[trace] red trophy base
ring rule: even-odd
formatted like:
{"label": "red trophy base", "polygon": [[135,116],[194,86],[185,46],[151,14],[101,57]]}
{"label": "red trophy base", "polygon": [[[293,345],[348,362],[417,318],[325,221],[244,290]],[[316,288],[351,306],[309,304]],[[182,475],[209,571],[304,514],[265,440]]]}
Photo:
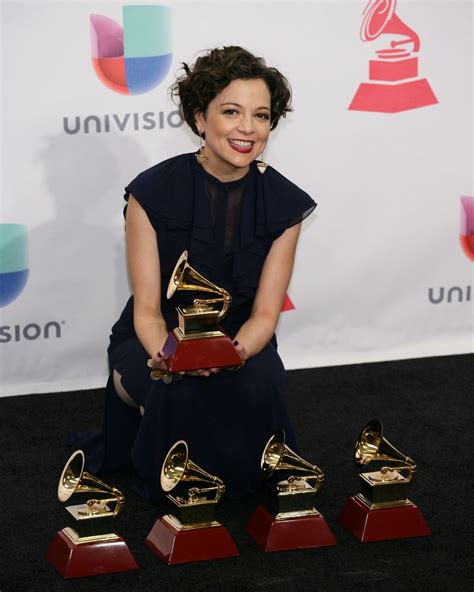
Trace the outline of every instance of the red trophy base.
{"label": "red trophy base", "polygon": [[413,81],[393,84],[361,83],[348,109],[350,110],[374,112],[396,113],[407,110],[419,108],[439,103],[426,78]]}
{"label": "red trophy base", "polygon": [[163,348],[164,357],[168,367],[171,372],[178,372],[192,370],[233,366],[240,366],[243,362],[228,335],[221,336],[179,340],[171,330]]}
{"label": "red trophy base", "polygon": [[414,505],[386,508],[371,509],[353,495],[348,501],[339,519],[342,526],[362,542],[370,542],[431,535],[431,531],[418,507]]}
{"label": "red trophy base", "polygon": [[110,541],[75,544],[62,531],[58,531],[48,548],[46,558],[65,579],[129,571],[139,569],[138,565],[132,555],[124,539],[120,538]]}
{"label": "red trophy base", "polygon": [[335,545],[336,541],[330,529],[322,515],[314,515],[280,520],[276,520],[263,506],[259,506],[251,518],[246,529],[250,535],[265,552],[282,551],[298,549],[322,547]]}
{"label": "red trophy base", "polygon": [[178,531],[160,518],[156,522],[146,539],[146,545],[151,549],[164,561],[169,565],[239,556],[240,555],[226,528],[221,525],[217,526]]}

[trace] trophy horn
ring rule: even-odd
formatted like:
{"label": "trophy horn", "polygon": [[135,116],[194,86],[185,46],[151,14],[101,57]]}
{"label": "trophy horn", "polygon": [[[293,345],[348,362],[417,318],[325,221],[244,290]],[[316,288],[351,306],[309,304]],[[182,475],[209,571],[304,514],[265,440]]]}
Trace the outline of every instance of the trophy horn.
{"label": "trophy horn", "polygon": [[201,493],[216,492],[215,503],[219,502],[225,491],[225,486],[220,478],[207,472],[192,461],[189,457],[188,447],[186,441],[180,440],[173,445],[166,456],[162,466],[160,477],[161,488],[167,493],[171,492],[179,483],[186,482],[193,482],[198,481],[213,484],[208,488],[195,488],[192,494]]}
{"label": "trophy horn", "polygon": [[83,450],[76,450],[70,457],[66,463],[61,474],[58,485],[58,498],[60,502],[66,502],[73,494],[80,493],[99,493],[114,496],[100,499],[88,499],[87,504],[91,509],[91,514],[109,513],[110,511],[106,503],[116,503],[113,512],[114,517],[118,515],[122,509],[125,499],[122,493],[117,489],[103,482],[93,475],[84,470],[85,458]]}
{"label": "trophy horn", "polygon": [[383,426],[381,420],[377,419],[373,419],[362,430],[355,446],[354,459],[357,464],[365,465],[373,461],[388,461],[405,463],[405,465],[393,467],[385,467],[380,471],[385,472],[391,469],[403,470],[408,470],[407,478],[410,480],[413,474],[416,470],[416,465],[412,459],[402,453],[385,438],[383,434]]}
{"label": "trophy horn", "polygon": [[316,479],[315,489],[317,493],[322,487],[324,480],[324,475],[320,468],[306,461],[293,451],[285,442],[285,433],[283,429],[278,429],[269,439],[263,451],[261,459],[261,478],[269,478],[275,471],[284,470],[293,470],[302,471],[311,474],[300,477],[305,480],[312,479]]}
{"label": "trophy horn", "polygon": [[170,299],[176,291],[199,291],[217,294],[221,297],[216,299],[198,300],[198,304],[207,303],[223,302],[223,309],[219,312],[218,319],[221,319],[225,317],[230,306],[231,300],[230,294],[223,288],[219,287],[203,276],[192,267],[188,262],[188,252],[186,249],[181,255],[171,275],[167,290],[167,299]]}

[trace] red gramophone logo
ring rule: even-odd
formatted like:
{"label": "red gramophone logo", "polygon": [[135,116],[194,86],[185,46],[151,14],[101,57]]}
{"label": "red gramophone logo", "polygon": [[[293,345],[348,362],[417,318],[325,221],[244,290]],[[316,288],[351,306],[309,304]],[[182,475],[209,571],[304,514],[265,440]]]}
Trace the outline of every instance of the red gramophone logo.
{"label": "red gramophone logo", "polygon": [[461,208],[460,231],[460,241],[462,249],[468,258],[472,261],[474,261],[474,197],[470,196],[461,196]]}
{"label": "red gramophone logo", "polygon": [[296,308],[295,307],[292,301],[288,295],[287,293],[285,296],[285,297],[281,310],[281,312],[285,312],[290,310],[294,310]]}
{"label": "red gramophone logo", "polygon": [[418,54],[420,47],[420,40],[416,32],[407,26],[395,13],[396,0],[370,0],[364,11],[360,35],[363,42],[373,41],[384,35],[391,35],[389,46],[375,51],[377,58],[369,60],[369,82],[361,83],[348,110],[393,113],[424,107],[439,103],[426,78],[420,78],[418,71]]}

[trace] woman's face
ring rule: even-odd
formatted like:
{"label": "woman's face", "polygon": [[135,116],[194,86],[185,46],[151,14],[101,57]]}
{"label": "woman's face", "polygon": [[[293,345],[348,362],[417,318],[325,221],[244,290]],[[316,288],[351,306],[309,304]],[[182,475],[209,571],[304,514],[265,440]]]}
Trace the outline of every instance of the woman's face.
{"label": "woman's face", "polygon": [[247,173],[250,163],[260,155],[266,146],[270,131],[271,99],[270,92],[263,79],[238,79],[233,81],[218,94],[209,104],[205,113],[197,113],[195,120],[198,131],[205,136],[206,145],[203,153],[207,158],[203,163],[204,168],[222,181],[229,181],[239,179]]}

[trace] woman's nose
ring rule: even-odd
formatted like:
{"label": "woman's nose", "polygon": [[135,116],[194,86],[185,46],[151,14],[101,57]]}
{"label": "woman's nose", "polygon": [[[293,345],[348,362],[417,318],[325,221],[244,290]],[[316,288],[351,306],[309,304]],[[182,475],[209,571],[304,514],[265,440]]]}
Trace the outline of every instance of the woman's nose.
{"label": "woman's nose", "polygon": [[242,132],[242,133],[249,134],[253,133],[255,130],[253,118],[249,115],[250,116],[243,116],[239,122],[238,129],[238,130]]}

